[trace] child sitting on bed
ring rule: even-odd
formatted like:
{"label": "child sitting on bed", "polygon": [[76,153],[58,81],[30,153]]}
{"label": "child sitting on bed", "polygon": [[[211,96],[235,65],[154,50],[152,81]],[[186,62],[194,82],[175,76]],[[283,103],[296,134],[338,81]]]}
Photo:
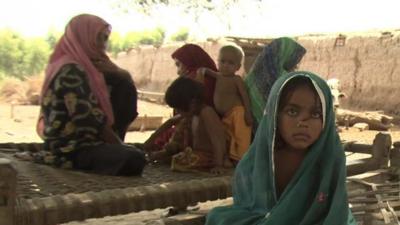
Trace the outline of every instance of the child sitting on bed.
{"label": "child sitting on bed", "polygon": [[168,105],[178,111],[183,118],[177,126],[181,126],[174,135],[166,146],[160,151],[148,153],[151,161],[158,160],[172,159],[171,168],[176,171],[209,171],[216,174],[224,173],[226,168],[232,167],[227,150],[226,143],[227,138],[225,132],[224,127],[218,116],[213,108],[204,102],[204,86],[200,83],[189,78],[179,77],[169,86],[165,94],[165,100]]}
{"label": "child sitting on bed", "polygon": [[282,225],[294,224],[313,225],[319,224],[328,225],[357,225],[349,209],[347,197],[345,155],[335,127],[335,121],[330,90],[325,81],[319,77],[309,72],[293,72],[279,77],[273,86],[261,121],[254,140],[249,150],[238,164],[233,181],[233,206],[215,208],[207,216],[207,225]]}

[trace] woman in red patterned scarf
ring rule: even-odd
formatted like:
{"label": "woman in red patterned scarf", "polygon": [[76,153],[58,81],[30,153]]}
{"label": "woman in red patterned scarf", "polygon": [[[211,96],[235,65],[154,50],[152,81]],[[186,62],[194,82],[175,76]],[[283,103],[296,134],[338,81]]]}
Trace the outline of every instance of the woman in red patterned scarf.
{"label": "woman in red patterned scarf", "polygon": [[213,97],[215,86],[215,78],[207,76],[205,77],[199,77],[196,72],[199,68],[203,67],[208,68],[214,71],[218,71],[216,65],[212,58],[199,46],[194,44],[185,44],[174,52],[171,57],[173,58],[177,67],[177,71],[179,76],[183,76],[191,78],[203,83],[205,90],[205,103],[214,108]]}
{"label": "woman in red patterned scarf", "polygon": [[38,132],[44,141],[44,149],[52,153],[43,158],[44,162],[58,167],[79,169],[100,174],[113,175],[140,175],[146,163],[144,155],[139,149],[122,144],[128,126],[137,117],[137,92],[130,74],[111,62],[105,51],[111,28],[109,24],[99,17],[87,14],[82,14],[71,19],[66,28],[64,34],[57,44],[46,68],[46,75],[41,95],[41,111],[38,123]]}

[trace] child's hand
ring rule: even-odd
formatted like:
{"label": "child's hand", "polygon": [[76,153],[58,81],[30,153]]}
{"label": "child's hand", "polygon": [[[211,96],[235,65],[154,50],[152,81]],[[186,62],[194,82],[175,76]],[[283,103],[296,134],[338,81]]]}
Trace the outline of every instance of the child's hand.
{"label": "child's hand", "polygon": [[251,114],[252,113],[245,113],[245,118],[244,118],[246,123],[248,126],[252,126],[253,124],[253,118]]}

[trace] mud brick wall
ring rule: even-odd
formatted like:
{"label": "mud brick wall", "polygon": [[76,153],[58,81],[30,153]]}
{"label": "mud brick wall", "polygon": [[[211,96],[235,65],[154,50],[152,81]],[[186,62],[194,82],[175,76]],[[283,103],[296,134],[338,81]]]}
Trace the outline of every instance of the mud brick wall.
{"label": "mud brick wall", "polygon": [[[296,37],[298,41],[307,49],[307,53],[299,66],[299,70],[308,70],[318,74],[325,78],[340,78],[342,90],[348,97],[341,102],[344,108],[360,110],[383,110],[389,113],[400,114],[400,31],[391,31],[391,33],[383,33],[379,32],[373,33],[345,34],[346,38],[341,43],[337,42],[337,35],[313,36]],[[117,64],[131,72],[138,87],[144,90],[163,92],[171,81],[176,78],[176,68],[170,56],[174,50],[183,45],[183,42],[159,47],[143,47],[119,54],[115,60]],[[218,42],[199,43],[216,61],[218,50],[222,44]]]}
{"label": "mud brick wall", "polygon": [[326,78],[340,78],[342,91],[346,93],[347,97],[343,102],[343,106],[347,108],[365,110],[383,110],[389,113],[400,114],[400,37],[398,33],[392,36],[388,36],[378,33],[365,36],[348,36],[343,46],[335,46],[336,37],[314,38],[303,37],[298,39],[301,44],[307,49],[307,53],[299,66],[299,69],[312,71]]}
{"label": "mud brick wall", "polygon": [[[152,46],[148,46],[132,49],[128,52],[120,53],[115,60],[116,63],[123,68],[128,70],[132,75],[135,82],[139,88],[148,91],[154,91],[163,92],[172,81],[177,78],[176,67],[171,55],[175,50],[185,43],[175,43],[177,44],[164,45],[158,48]],[[216,60],[219,48],[221,47],[221,44],[217,42],[205,42],[203,43],[197,43]]]}

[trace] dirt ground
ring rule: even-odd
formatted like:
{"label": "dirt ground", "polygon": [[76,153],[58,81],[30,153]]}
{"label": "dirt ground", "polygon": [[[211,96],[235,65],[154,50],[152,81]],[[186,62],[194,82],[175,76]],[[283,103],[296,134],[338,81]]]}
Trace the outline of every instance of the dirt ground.
{"label": "dirt ground", "polygon": [[[4,103],[0,105],[0,142],[14,142],[18,143],[23,142],[41,142],[40,137],[36,133],[35,126],[39,111],[39,106],[23,105],[17,105],[13,106]],[[160,105],[143,101],[139,101],[138,104],[139,116],[163,116],[165,119],[170,117],[172,113],[171,109],[165,105]],[[146,131],[144,132],[128,132],[126,138],[126,142],[142,142],[148,138],[152,131]]]}
{"label": "dirt ground", "polygon": [[[0,142],[41,142],[41,139],[37,135],[35,131],[35,126],[39,110],[39,106],[21,105],[12,106],[4,103],[0,105]],[[143,101],[139,101],[138,104],[139,115],[142,116],[146,115],[149,116],[161,116],[167,119],[172,115],[172,111],[167,105],[160,105]],[[371,144],[378,131],[373,131],[369,130],[360,132],[358,129],[350,128],[347,130],[344,129],[340,134],[342,140],[351,141],[356,141],[362,143]],[[152,131],[145,131],[143,132],[128,132],[126,139],[126,142],[142,142],[148,138]],[[395,127],[389,132],[392,137],[392,141],[400,141],[400,127]]]}

